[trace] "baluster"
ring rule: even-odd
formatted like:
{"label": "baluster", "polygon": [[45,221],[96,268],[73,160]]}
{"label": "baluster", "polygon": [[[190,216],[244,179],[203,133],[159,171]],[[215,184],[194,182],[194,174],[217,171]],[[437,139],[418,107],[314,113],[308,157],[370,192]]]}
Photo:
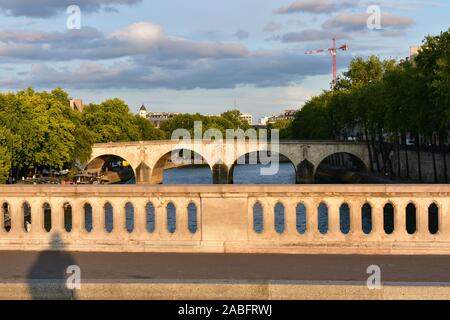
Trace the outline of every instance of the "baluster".
{"label": "baluster", "polygon": [[372,201],[371,199],[372,211],[372,231],[370,235],[371,240],[372,239],[381,239],[385,237],[384,224],[384,214],[383,216],[384,200],[382,199],[373,199]]}
{"label": "baluster", "polygon": [[126,227],[126,202],[121,199],[120,200],[116,200],[111,203],[113,207],[113,230],[111,234],[114,238],[115,240],[118,239],[124,239],[128,233]]}
{"label": "baluster", "polygon": [[306,234],[309,240],[314,241],[318,240],[319,235],[318,224],[318,206],[320,202],[316,199],[312,198],[308,198],[303,202],[306,208],[306,223],[307,227]]}
{"label": "baluster", "polygon": [[362,238],[364,233],[363,234],[362,223],[362,208],[364,204],[364,203],[361,202],[356,200],[352,200],[347,202],[348,205],[350,210],[350,231],[349,236],[355,239]]}
{"label": "baluster", "polygon": [[170,202],[170,200],[159,199],[154,202],[155,207],[156,225],[156,231],[158,234],[161,240],[168,240],[171,235],[171,234],[168,229],[169,225],[168,224],[168,212],[167,207]]}
{"label": "baluster", "polygon": [[133,201],[134,211],[134,229],[132,234],[132,238],[137,239],[141,239],[145,238],[146,232],[146,204],[145,200],[138,199],[134,199]]}
{"label": "baluster", "polygon": [[406,240],[411,240],[411,235],[408,234],[406,226],[406,219],[407,217],[406,212],[406,208],[408,204],[408,200],[399,199],[395,199],[392,203],[394,210],[394,231],[392,236],[401,241]]}
{"label": "baluster", "polygon": [[342,235],[340,229],[340,207],[343,202],[339,199],[332,198],[328,198],[323,202],[327,204],[328,210],[328,231],[326,235],[331,239],[335,239],[341,236]]}
{"label": "baluster", "polygon": [[284,237],[292,239],[296,239],[297,238],[296,217],[296,202],[292,200],[285,199],[283,202],[285,209],[285,230],[283,234]]}
{"label": "baluster", "polygon": [[84,225],[84,204],[82,200],[76,199],[71,203],[72,209],[72,229],[70,233],[72,238],[77,239],[75,238],[79,237],[85,233],[84,231],[83,233]]}
{"label": "baluster", "polygon": [[64,224],[64,212],[63,201],[62,203],[59,199],[57,200],[53,200],[52,202],[48,201],[47,201],[49,204],[51,208],[51,234],[56,234],[60,237],[65,233]]}
{"label": "baluster", "polygon": [[42,203],[37,199],[31,199],[29,203],[31,208],[31,233],[30,231],[31,236],[35,239],[41,239],[45,238],[46,234],[46,232],[44,226]]}
{"label": "baluster", "polygon": [[93,237],[97,238],[98,239],[104,239],[108,234],[106,230],[106,224],[105,203],[101,200],[103,199],[92,199],[94,200],[90,202],[92,207],[92,216],[93,228],[91,233]]}
{"label": "baluster", "polygon": [[24,231],[23,224],[22,205],[22,201],[18,201],[13,203],[10,207],[10,215],[11,223],[10,236],[14,238],[22,237],[25,232]]}
{"label": "baluster", "polygon": [[259,200],[263,208],[263,231],[262,235],[265,240],[269,240],[274,239],[275,236],[278,235],[275,230],[275,203],[273,203],[272,199],[266,199],[262,200]]}
{"label": "baluster", "polygon": [[188,207],[189,203],[187,200],[183,199],[177,199],[176,204],[174,203],[176,207],[176,226],[175,237],[179,239],[188,239],[191,235],[188,228]]}
{"label": "baluster", "polygon": [[420,200],[420,201],[417,206],[416,211],[417,209],[417,235],[419,240],[426,240],[431,238],[431,233],[430,235],[429,229],[428,208],[427,203],[424,203],[424,200]]}
{"label": "baluster", "polygon": [[450,239],[450,202],[448,198],[442,198],[444,199],[440,199],[435,203],[438,205],[439,211],[440,235],[441,237],[446,239]]}

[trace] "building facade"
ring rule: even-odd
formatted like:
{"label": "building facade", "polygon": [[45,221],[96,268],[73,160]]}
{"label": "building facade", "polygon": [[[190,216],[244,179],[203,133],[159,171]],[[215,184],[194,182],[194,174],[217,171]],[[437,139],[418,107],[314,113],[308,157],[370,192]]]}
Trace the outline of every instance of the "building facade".
{"label": "building facade", "polygon": [[171,119],[181,114],[182,113],[168,112],[149,112],[146,107],[142,105],[139,111],[139,116],[148,120],[156,126],[154,127],[160,128],[160,127],[162,123]]}
{"label": "building facade", "polygon": [[241,120],[242,119],[248,122],[249,125],[252,125],[253,123],[253,116],[250,114],[241,114],[240,118],[241,116]]}

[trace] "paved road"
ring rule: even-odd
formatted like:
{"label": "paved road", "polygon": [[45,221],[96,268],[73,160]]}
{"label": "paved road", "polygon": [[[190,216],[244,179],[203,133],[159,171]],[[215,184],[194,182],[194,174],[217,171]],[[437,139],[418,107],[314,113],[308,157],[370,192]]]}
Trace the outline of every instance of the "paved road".
{"label": "paved road", "polygon": [[81,267],[83,280],[124,280],[130,282],[138,282],[144,280],[190,280],[194,279],[211,280],[238,280],[251,281],[278,280],[305,281],[366,281],[367,277],[366,271],[368,266],[375,264],[381,266],[383,282],[408,282],[421,283],[450,282],[450,256],[345,256],[285,255],[193,254],[158,254],[112,253],[6,252],[0,252],[0,278],[2,282],[21,282],[33,279],[66,279],[66,267],[75,264]]}

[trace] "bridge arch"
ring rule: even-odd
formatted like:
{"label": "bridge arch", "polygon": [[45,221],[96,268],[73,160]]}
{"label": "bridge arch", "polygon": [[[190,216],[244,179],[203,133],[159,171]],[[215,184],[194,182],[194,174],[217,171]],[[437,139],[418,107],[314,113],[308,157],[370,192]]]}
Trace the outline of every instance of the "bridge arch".
{"label": "bridge arch", "polygon": [[[266,150],[262,149],[257,151],[248,152],[239,156],[229,168],[225,166],[224,169],[228,171],[227,176],[228,176],[227,180],[229,184],[235,183],[234,175],[236,167],[240,164],[248,165],[257,164],[261,164],[261,156],[267,156],[271,158],[279,161],[278,164],[285,163],[289,163],[292,167],[292,179],[291,184],[295,184],[296,182],[297,169],[294,161],[290,157],[285,155],[280,152],[273,152]],[[280,172],[280,168],[280,166],[275,174],[277,176]],[[268,168],[271,164],[267,165],[267,169]],[[276,169],[276,167],[273,168]]]}
{"label": "bridge arch", "polygon": [[123,167],[126,169],[121,172],[111,173],[109,178],[115,181],[119,179],[122,180],[130,180],[134,179],[137,183],[139,180],[141,167],[134,168],[129,161],[125,158],[119,155],[113,154],[104,154],[98,156],[94,158],[86,165],[85,170],[91,173],[95,173],[99,176],[104,172],[109,170],[106,170],[108,166],[115,162],[121,162]]}
{"label": "bridge arch", "polygon": [[351,178],[346,174],[349,172],[368,172],[368,165],[364,159],[350,152],[339,151],[337,152],[331,153],[324,157],[313,170],[314,174],[314,180],[316,181],[321,178],[327,181],[327,177],[331,176],[335,179],[341,180],[344,182]]}
{"label": "bridge arch", "polygon": [[[159,157],[159,158],[156,162],[151,169],[150,184],[163,184],[164,176],[164,170],[174,168],[192,165],[207,166],[211,171],[212,176],[212,169],[213,169],[206,159],[199,153],[190,149],[181,148],[183,149],[175,149],[170,151]],[[172,163],[172,157],[174,153],[178,153],[177,158],[177,163]]]}

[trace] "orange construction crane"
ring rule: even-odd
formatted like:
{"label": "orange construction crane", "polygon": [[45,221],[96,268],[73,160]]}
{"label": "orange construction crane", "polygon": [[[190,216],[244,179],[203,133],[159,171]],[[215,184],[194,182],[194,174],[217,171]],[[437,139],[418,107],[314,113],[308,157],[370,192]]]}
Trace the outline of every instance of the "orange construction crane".
{"label": "orange construction crane", "polygon": [[309,51],[304,54],[316,54],[324,52],[329,52],[332,56],[332,70],[333,76],[332,87],[333,89],[336,85],[337,79],[337,52],[338,50],[347,51],[349,48],[347,44],[341,45],[341,46],[337,48],[336,45],[336,40],[337,39],[333,38],[333,47],[329,48],[310,51]]}

